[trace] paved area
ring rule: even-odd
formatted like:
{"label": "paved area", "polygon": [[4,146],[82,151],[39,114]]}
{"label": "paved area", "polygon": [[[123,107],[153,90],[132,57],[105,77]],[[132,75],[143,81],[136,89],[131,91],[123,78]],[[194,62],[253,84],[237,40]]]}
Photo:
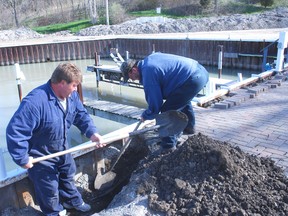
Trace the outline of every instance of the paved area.
{"label": "paved area", "polygon": [[[239,146],[243,151],[262,157],[269,157],[273,159],[277,165],[283,167],[285,173],[288,177],[288,91],[288,86],[287,75],[285,71],[284,75],[284,79],[275,85],[269,85],[268,83],[269,88],[252,98],[247,99],[239,104],[226,109],[216,108],[195,108],[197,131],[217,140],[226,141],[235,146]],[[267,83],[263,83],[259,85],[267,86]]]}

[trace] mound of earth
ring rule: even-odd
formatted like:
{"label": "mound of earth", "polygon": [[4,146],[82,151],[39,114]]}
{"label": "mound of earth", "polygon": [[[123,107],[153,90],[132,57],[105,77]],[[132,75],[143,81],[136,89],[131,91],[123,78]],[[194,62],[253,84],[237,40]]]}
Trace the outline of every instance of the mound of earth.
{"label": "mound of earth", "polygon": [[288,180],[279,167],[275,166],[273,160],[266,158],[259,158],[255,156],[246,154],[238,148],[234,148],[227,143],[214,140],[201,134],[199,134],[190,138],[173,153],[157,157],[150,156],[143,160],[135,172],[134,172],[129,184],[114,198],[108,209],[95,215],[137,215],[130,212],[137,213],[138,216],[143,215],[167,215],[171,216],[188,215],[281,215],[287,215],[288,211]]}

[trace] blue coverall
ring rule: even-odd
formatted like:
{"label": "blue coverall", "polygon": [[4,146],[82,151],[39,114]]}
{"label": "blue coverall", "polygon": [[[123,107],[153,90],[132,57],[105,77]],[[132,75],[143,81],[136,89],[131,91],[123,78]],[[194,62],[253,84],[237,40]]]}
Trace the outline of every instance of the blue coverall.
{"label": "blue coverall", "polygon": [[[47,83],[31,91],[22,101],[19,107],[11,119],[6,130],[7,147],[13,159],[18,166],[23,166],[28,163],[29,156],[35,158],[64,150],[69,148],[67,140],[67,133],[72,124],[76,125],[83,134],[89,138],[98,131],[91,118],[87,112],[79,98],[78,93],[74,91],[67,99],[67,108],[65,112],[62,106],[52,90],[49,79]],[[81,205],[83,202],[81,195],[77,190],[73,179],[76,169],[74,160],[70,153],[62,156],[36,163],[28,171],[29,177],[32,181],[35,188],[36,198],[41,209],[45,215],[57,215],[63,208],[59,201],[60,197],[68,204],[75,206]]]}
{"label": "blue coverall", "polygon": [[[140,82],[143,86],[146,100],[148,104],[148,108],[143,112],[142,117],[145,119],[154,119],[157,114],[170,110],[178,110],[184,112],[189,118],[187,127],[195,127],[195,117],[191,101],[207,83],[209,78],[209,75],[206,69],[196,61],[192,59],[176,55],[156,52],[148,56],[137,64],[140,75]],[[177,139],[177,135],[173,136],[162,138],[162,148],[170,148],[176,145]]]}

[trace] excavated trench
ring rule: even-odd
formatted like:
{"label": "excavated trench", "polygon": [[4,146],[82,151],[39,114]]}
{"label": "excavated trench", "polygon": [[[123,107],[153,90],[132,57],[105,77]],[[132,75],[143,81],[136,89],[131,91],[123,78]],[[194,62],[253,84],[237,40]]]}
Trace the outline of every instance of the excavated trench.
{"label": "excavated trench", "polygon": [[[85,174],[76,180],[76,184],[80,193],[82,194],[84,200],[92,206],[92,210],[88,213],[81,213],[81,215],[91,215],[91,212],[99,212],[106,208],[110,203],[116,194],[120,192],[123,186],[127,185],[131,176],[132,172],[136,169],[140,161],[144,159],[148,155],[150,151],[149,147],[143,136],[140,135],[133,138],[129,146],[119,160],[112,171],[117,174],[116,175],[115,179],[107,184],[103,184],[99,190],[94,189],[94,183],[95,177]],[[105,168],[106,170],[103,174],[110,171],[111,165],[116,159],[122,147],[122,140],[114,143],[106,148],[102,150],[102,155],[105,160]],[[72,211],[72,209],[69,213],[70,216],[78,216],[80,212]],[[156,141],[153,138],[149,141]]]}

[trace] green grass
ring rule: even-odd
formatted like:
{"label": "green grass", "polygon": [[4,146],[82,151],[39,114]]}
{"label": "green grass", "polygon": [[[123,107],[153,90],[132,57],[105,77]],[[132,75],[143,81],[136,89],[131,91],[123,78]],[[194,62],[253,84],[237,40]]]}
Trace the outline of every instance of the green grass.
{"label": "green grass", "polygon": [[260,13],[271,9],[273,8],[266,8],[266,9],[259,4],[250,4],[252,5],[236,2],[232,3],[230,3],[225,6],[224,9],[229,13],[233,13],[247,14]]}
{"label": "green grass", "polygon": [[92,26],[90,20],[79,20],[81,21],[77,21],[68,23],[62,23],[50,25],[38,27],[31,28],[35,31],[39,33],[45,34],[58,32],[61,31],[68,30],[72,32],[73,33],[75,33],[79,31],[84,28],[86,28]]}
{"label": "green grass", "polygon": [[149,10],[145,11],[136,11],[128,13],[132,16],[137,17],[148,17],[161,16],[171,18],[177,19],[178,18],[182,18],[178,16],[175,16],[165,13],[164,9],[163,11],[162,9],[161,14],[156,13],[156,10]]}

